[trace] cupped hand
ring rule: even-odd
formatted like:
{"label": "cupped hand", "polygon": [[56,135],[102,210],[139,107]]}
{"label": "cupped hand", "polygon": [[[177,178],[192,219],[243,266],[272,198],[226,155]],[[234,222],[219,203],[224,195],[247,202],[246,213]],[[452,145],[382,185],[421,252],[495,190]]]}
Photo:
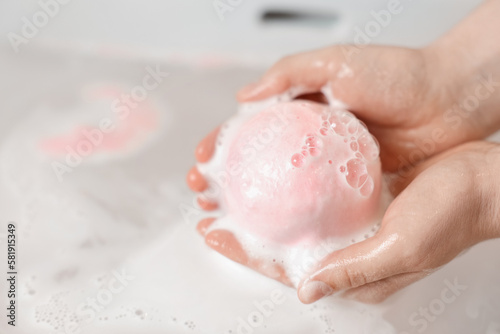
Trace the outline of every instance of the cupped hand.
{"label": "cupped hand", "polygon": [[[207,245],[224,256],[234,261],[252,269],[266,276],[276,280],[288,286],[293,286],[283,267],[278,263],[254,258],[247,254],[241,244],[233,233],[227,230],[221,229],[211,229],[212,224],[216,221],[216,217],[204,218],[198,223],[197,228],[198,232],[204,237]],[[216,142],[219,131],[219,126],[209,134],[200,142],[195,151],[196,160],[200,163],[207,163],[212,157],[216,148]],[[187,177],[187,185],[194,191],[200,193],[208,189],[209,185],[207,181],[195,165],[189,171]],[[198,203],[203,210],[212,211],[218,208],[218,203],[214,203],[213,200],[208,200],[201,193],[197,199]]]}
{"label": "cupped hand", "polygon": [[[459,69],[465,67],[460,63],[453,69],[452,54],[441,58],[438,48],[412,49],[378,46],[359,47],[341,45],[285,57],[268,70],[259,82],[243,88],[238,94],[238,101],[245,102],[258,100],[282,93],[293,88],[306,92],[311,97],[320,93],[323,87],[337,99],[346,104],[348,109],[367,124],[370,131],[380,142],[382,163],[384,170],[393,172],[406,167],[464,142],[483,138],[493,130],[480,124],[483,120],[479,110],[481,106],[475,108],[476,117],[463,116],[455,109],[466,96],[467,87],[472,85],[469,73],[462,75]],[[480,94],[488,94],[487,87],[482,87]]]}
{"label": "cupped hand", "polygon": [[500,227],[498,221],[500,210],[500,201],[498,191],[500,187],[500,173],[497,167],[500,160],[500,145],[486,142],[471,142],[457,147],[428,160],[416,167],[409,176],[404,177],[398,185],[401,192],[390,205],[383,218],[381,229],[374,237],[332,253],[325,258],[314,272],[300,283],[298,293],[302,302],[311,303],[325,296],[340,292],[346,297],[369,303],[379,303],[393,293],[428,275],[450,261],[467,248],[487,239],[500,237]]}

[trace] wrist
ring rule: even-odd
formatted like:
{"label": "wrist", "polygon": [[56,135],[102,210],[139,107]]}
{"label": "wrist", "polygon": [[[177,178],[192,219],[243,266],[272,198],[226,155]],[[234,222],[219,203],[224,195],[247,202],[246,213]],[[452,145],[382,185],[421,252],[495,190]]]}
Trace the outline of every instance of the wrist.
{"label": "wrist", "polygon": [[[472,55],[459,46],[462,42],[451,43],[445,39],[422,49],[422,53],[427,65],[429,99],[435,113],[442,115],[442,123],[452,135],[452,141],[456,141],[457,144],[473,140],[480,140],[485,138],[500,129],[500,60],[491,61],[490,57],[485,58],[483,63],[472,59]],[[500,59],[500,52],[496,59]]]}
{"label": "wrist", "polygon": [[462,129],[471,132],[466,140],[482,139],[491,134],[500,128],[500,74],[500,44],[496,42],[498,38],[497,33],[500,29],[500,22],[497,18],[500,13],[500,1],[493,0],[485,2],[476,10],[452,30],[432,44],[423,49],[423,53],[428,61],[429,65],[429,74],[431,78],[436,78],[433,88],[441,92],[438,98],[443,101],[446,109],[456,109],[455,115],[462,119],[460,123],[468,123],[469,126]]}

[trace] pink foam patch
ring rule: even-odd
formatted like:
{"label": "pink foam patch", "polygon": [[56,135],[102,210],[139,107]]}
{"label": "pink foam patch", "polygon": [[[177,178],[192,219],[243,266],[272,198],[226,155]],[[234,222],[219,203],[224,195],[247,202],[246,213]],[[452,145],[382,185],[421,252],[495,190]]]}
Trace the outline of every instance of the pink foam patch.
{"label": "pink foam patch", "polygon": [[330,237],[345,236],[373,223],[379,209],[381,186],[381,169],[378,146],[363,124],[348,112],[335,110],[323,105],[301,101],[280,103],[259,113],[244,124],[230,146],[226,164],[226,168],[232,176],[224,193],[224,199],[227,210],[243,228],[265,239],[288,244],[306,241],[314,242]]}
{"label": "pink foam patch", "polygon": [[109,132],[103,132],[98,128],[93,126],[81,125],[77,126],[68,133],[57,135],[41,140],[40,147],[45,153],[53,155],[62,155],[68,153],[68,148],[77,152],[81,144],[88,143],[92,143],[92,153],[107,152],[114,152],[124,150],[144,133],[152,132],[157,126],[158,121],[156,113],[150,108],[143,107],[132,111],[124,120],[116,119],[113,125],[115,127]]}

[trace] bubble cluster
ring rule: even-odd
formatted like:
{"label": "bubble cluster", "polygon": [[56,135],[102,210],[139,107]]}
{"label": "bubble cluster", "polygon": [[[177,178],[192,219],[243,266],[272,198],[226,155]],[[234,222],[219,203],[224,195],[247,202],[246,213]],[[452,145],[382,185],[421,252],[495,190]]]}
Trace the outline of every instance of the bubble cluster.
{"label": "bubble cluster", "polygon": [[138,309],[135,311],[135,315],[139,317],[143,320],[145,319],[147,315],[146,314],[142,309]]}
{"label": "bubble cluster", "polygon": [[368,131],[365,124],[359,120],[353,115],[347,111],[333,110],[329,109],[322,114],[322,123],[319,132],[322,136],[335,135],[342,137],[344,142],[354,154],[355,158],[348,160],[345,166],[340,166],[340,172],[344,174],[347,182],[353,189],[359,189],[361,195],[367,197],[371,195],[374,189],[374,181],[369,175],[366,164],[377,159],[379,155],[379,147],[377,141]]}
{"label": "bubble cluster", "polygon": [[319,131],[321,135],[325,136],[333,134],[344,137],[344,143],[348,144],[351,150],[356,153],[360,153],[367,162],[371,162],[378,158],[379,154],[379,147],[377,141],[369,132],[365,124],[350,113],[346,111],[329,109],[324,111],[321,117],[322,121],[321,127]]}
{"label": "bubble cluster", "polygon": [[196,328],[196,324],[192,321],[187,321],[183,324],[189,329],[194,330]]}
{"label": "bubble cluster", "polygon": [[323,141],[317,136],[313,134],[309,133],[306,137],[304,144],[301,148],[301,153],[296,153],[292,156],[291,160],[292,166],[299,168],[303,166],[305,162],[307,157],[310,156],[315,157],[321,155],[321,150],[323,146]]}
{"label": "bubble cluster", "polygon": [[82,319],[77,316],[75,312],[71,311],[65,300],[69,294],[66,292],[62,292],[52,296],[46,304],[39,305],[35,309],[35,319],[37,323],[45,323],[50,326],[56,331],[64,331],[69,325],[73,326],[77,326],[81,323]]}

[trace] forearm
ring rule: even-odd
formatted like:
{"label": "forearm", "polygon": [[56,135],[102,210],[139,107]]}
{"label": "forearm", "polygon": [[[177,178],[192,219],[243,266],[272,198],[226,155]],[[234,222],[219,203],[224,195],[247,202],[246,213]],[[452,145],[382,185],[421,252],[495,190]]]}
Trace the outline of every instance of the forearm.
{"label": "forearm", "polygon": [[462,114],[465,122],[470,123],[471,136],[475,139],[482,138],[500,129],[500,43],[498,43],[500,36],[500,0],[487,0],[470,15],[452,30],[427,48],[425,52],[432,53],[435,65],[434,71],[442,74],[442,79],[439,84],[449,87],[453,87],[452,95],[457,107],[465,110]]}

